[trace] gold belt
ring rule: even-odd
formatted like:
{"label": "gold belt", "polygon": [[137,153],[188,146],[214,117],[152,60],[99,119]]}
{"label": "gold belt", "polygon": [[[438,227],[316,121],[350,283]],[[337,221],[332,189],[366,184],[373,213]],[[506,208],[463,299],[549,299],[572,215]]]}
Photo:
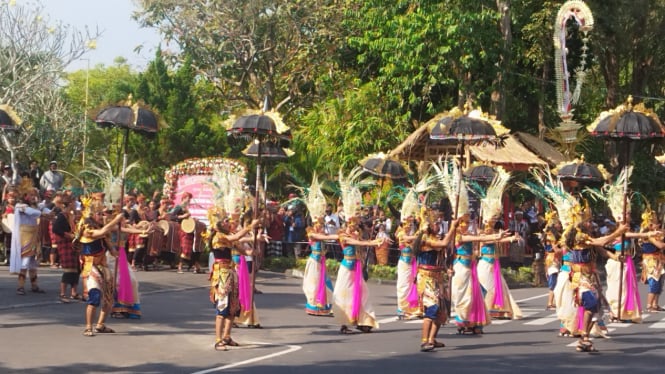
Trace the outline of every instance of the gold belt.
{"label": "gold belt", "polygon": [[471,255],[457,255],[457,258],[462,259],[470,259],[471,257]]}
{"label": "gold belt", "polygon": [[656,257],[660,256],[660,253],[643,253],[642,256],[645,257]]}
{"label": "gold belt", "polygon": [[344,256],[344,259],[347,260],[355,260],[358,259],[354,256]]}
{"label": "gold belt", "polygon": [[594,271],[595,266],[591,263],[587,264],[573,263],[571,265],[570,264],[571,268],[574,272],[590,272]]}

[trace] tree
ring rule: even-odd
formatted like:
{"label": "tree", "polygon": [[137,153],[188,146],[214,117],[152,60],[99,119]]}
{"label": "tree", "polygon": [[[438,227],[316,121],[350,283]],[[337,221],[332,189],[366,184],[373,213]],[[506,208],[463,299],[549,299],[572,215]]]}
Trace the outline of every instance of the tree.
{"label": "tree", "polygon": [[100,33],[81,32],[61,23],[50,23],[42,14],[44,8],[40,5],[17,5],[15,1],[2,0],[0,4],[0,103],[11,105],[23,120],[22,130],[14,134],[2,133],[3,146],[10,155],[12,164],[35,157],[45,160],[60,158],[66,165],[82,147],[77,140],[83,127],[71,125],[77,122],[74,112],[60,92],[62,73],[67,65],[80,57],[88,50],[94,47],[94,41]]}
{"label": "tree", "polygon": [[180,1],[164,0],[141,0],[142,9],[134,15],[146,26],[158,27],[166,39],[177,44],[181,51],[173,56],[176,61],[181,62],[190,55],[194,71],[203,76],[217,88],[219,97],[232,112],[238,106],[254,109],[261,108],[264,97],[268,97],[273,102],[280,102],[275,108],[287,102],[294,108],[308,107],[319,98],[315,80],[336,67],[328,57],[335,48],[339,31],[330,32],[338,26],[339,7],[337,3],[324,0],[295,1],[289,0],[193,0],[183,7]]}

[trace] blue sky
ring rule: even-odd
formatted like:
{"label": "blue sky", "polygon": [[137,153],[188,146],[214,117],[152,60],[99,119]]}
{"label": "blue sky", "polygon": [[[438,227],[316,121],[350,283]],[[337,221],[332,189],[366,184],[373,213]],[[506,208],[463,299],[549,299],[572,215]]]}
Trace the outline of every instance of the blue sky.
{"label": "blue sky", "polygon": [[[82,31],[87,27],[92,30],[98,29],[103,34],[97,41],[97,48],[84,56],[82,60],[72,63],[66,70],[73,71],[86,68],[89,61],[91,67],[101,63],[107,66],[112,65],[115,58],[121,56],[127,59],[131,67],[141,72],[152,58],[161,39],[156,30],[143,28],[135,21],[131,19],[131,14],[136,8],[132,0],[41,0],[47,17],[51,22],[60,21]],[[139,44],[144,46],[138,55],[134,50]],[[25,0],[18,0],[17,3],[23,2],[27,4],[32,2]]]}

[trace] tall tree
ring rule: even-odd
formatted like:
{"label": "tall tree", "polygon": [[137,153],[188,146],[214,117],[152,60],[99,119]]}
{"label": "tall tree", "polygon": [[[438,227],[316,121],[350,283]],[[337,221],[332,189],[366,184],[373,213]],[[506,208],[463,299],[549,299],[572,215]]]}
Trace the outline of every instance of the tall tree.
{"label": "tall tree", "polygon": [[10,155],[12,164],[35,157],[45,160],[59,158],[65,165],[81,150],[81,145],[76,140],[83,127],[72,125],[78,123],[74,112],[60,94],[62,72],[67,65],[80,57],[88,50],[94,47],[94,41],[100,33],[81,32],[59,22],[51,22],[43,13],[43,7],[39,4],[20,5],[13,1],[2,0],[0,4],[0,103],[11,105],[23,120],[22,131],[12,134],[4,133],[0,134],[3,140],[2,145]]}

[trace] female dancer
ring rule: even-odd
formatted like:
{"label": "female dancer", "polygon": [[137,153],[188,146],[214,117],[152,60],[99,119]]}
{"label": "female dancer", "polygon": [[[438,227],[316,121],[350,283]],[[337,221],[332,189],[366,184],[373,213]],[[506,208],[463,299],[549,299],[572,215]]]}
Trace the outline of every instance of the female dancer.
{"label": "female dancer", "polygon": [[[253,220],[251,224],[235,233],[231,234],[232,225],[227,217],[215,223],[212,228],[209,240],[213,262],[210,266],[210,300],[215,306],[216,311],[215,326],[215,333],[216,337],[214,348],[223,351],[227,350],[227,346],[239,346],[231,337],[231,331],[234,319],[240,312],[240,304],[238,296],[238,279],[232,259],[232,251],[233,243],[239,241],[258,226],[259,220]],[[243,252],[242,255],[251,255],[251,248]]]}
{"label": "female dancer", "polygon": [[579,204],[574,208],[576,216],[564,233],[563,238],[566,246],[569,250],[571,262],[571,286],[573,290],[575,303],[578,307],[578,320],[581,336],[576,349],[580,351],[595,351],[589,336],[594,323],[593,318],[599,311],[600,306],[598,288],[598,278],[593,257],[595,252],[594,247],[602,247],[627,231],[629,226],[620,224],[612,234],[596,238],[591,237],[584,229],[585,221],[582,212],[582,208]]}
{"label": "female dancer", "polygon": [[311,186],[306,190],[300,187],[309,214],[312,219],[312,226],[306,229],[311,252],[307,261],[303,278],[303,291],[306,297],[305,312],[310,315],[319,316],[328,316],[332,314],[332,283],[326,272],[326,255],[322,240],[338,240],[338,235],[326,235],[324,218],[326,213],[326,208],[327,204],[315,173]]}
{"label": "female dancer", "polygon": [[396,284],[397,298],[397,315],[399,319],[412,319],[422,317],[421,305],[421,301],[418,295],[417,285],[415,281],[418,271],[418,265],[413,252],[413,245],[416,235],[417,226],[414,218],[411,214],[407,216],[401,216],[404,220],[395,233],[399,245],[400,255],[397,265],[397,280]]}
{"label": "female dancer", "polygon": [[456,312],[455,321],[459,333],[471,332],[475,334],[482,333],[482,327],[491,323],[489,314],[486,308],[477,271],[476,261],[473,255],[472,246],[474,242],[495,242],[507,237],[510,232],[504,231],[489,235],[474,235],[469,229],[469,214],[463,214],[459,220],[459,229],[455,239],[456,241],[455,247],[456,255],[453,266],[454,274],[452,278],[452,301]]}
{"label": "female dancer", "polygon": [[340,333],[351,333],[347,325],[352,325],[362,332],[367,333],[373,328],[379,327],[373,308],[369,300],[369,290],[362,273],[362,264],[364,256],[359,247],[380,246],[384,240],[374,240],[368,241],[359,239],[361,234],[359,228],[360,216],[354,215],[347,218],[347,227],[338,233],[340,244],[343,250],[344,257],[339,268],[333,294],[333,310],[336,318],[341,324]]}
{"label": "female dancer", "polygon": [[649,312],[656,312],[665,311],[659,304],[659,297],[662,291],[662,278],[665,271],[663,267],[663,250],[665,250],[665,244],[662,232],[657,231],[660,227],[656,214],[649,209],[642,214],[642,227],[643,231],[651,231],[655,233],[642,240],[641,244],[642,252],[642,270],[641,281],[648,285],[647,305],[646,310]]}
{"label": "female dancer", "polygon": [[[520,239],[516,232],[514,236],[506,237],[496,242],[482,242],[480,250],[480,258],[477,265],[478,277],[480,284],[485,291],[484,301],[487,309],[493,318],[522,319],[521,311],[511,294],[507,284],[502,274],[498,256],[496,252],[496,243],[502,243],[513,242]],[[502,168],[497,166],[492,182],[488,187],[484,197],[481,202],[481,215],[484,222],[484,234],[488,235],[499,232],[500,227],[496,227],[496,223],[502,212],[502,200],[504,189],[512,176]]]}
{"label": "female dancer", "polygon": [[543,235],[543,243],[545,254],[545,261],[546,277],[548,288],[548,300],[545,310],[552,310],[556,309],[554,301],[554,291],[556,287],[559,271],[560,273],[562,258],[562,252],[558,244],[562,232],[562,228],[557,216],[556,210],[552,210],[545,214],[545,225]]}

